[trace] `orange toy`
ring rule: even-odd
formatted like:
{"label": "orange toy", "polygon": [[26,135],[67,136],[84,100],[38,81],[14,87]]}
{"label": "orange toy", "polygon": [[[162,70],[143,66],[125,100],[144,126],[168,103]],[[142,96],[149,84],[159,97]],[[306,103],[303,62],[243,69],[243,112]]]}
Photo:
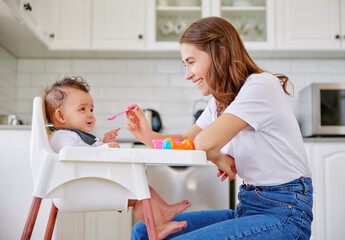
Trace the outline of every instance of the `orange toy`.
{"label": "orange toy", "polygon": [[185,139],[181,144],[176,144],[175,140],[171,138],[166,138],[163,143],[162,148],[163,149],[172,149],[189,150],[193,150],[195,149],[193,141],[189,139]]}

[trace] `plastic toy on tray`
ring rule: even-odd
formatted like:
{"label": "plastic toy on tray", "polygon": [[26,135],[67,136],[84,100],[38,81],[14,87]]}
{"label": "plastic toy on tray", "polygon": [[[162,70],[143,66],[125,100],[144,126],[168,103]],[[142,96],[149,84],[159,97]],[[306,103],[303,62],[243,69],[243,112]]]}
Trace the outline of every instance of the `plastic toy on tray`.
{"label": "plastic toy on tray", "polygon": [[165,139],[154,139],[153,142],[155,149],[170,149],[177,150],[175,149],[186,150],[193,150],[195,149],[193,141],[189,139],[182,140],[178,139],[167,138]]}

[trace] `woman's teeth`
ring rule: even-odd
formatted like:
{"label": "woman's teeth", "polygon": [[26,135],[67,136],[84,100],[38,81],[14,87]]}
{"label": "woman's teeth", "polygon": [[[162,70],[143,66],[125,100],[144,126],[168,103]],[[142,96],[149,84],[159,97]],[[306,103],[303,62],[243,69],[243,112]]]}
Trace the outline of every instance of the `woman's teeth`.
{"label": "woman's teeth", "polygon": [[203,82],[203,79],[200,79],[196,81],[196,84],[199,85]]}

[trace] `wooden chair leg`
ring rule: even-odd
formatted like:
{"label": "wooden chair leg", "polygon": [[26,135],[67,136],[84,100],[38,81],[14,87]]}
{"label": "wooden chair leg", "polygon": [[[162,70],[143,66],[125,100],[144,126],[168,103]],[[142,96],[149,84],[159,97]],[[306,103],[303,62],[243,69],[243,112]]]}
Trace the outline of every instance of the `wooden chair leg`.
{"label": "wooden chair leg", "polygon": [[52,204],[48,221],[44,238],[44,240],[50,240],[52,237],[56,220],[58,212],[58,210],[52,201]]}
{"label": "wooden chair leg", "polygon": [[21,238],[21,240],[29,240],[31,237],[32,233],[39,210],[41,204],[42,198],[33,197],[33,199],[31,205],[26,222],[24,228]]}
{"label": "wooden chair leg", "polygon": [[151,199],[146,199],[142,200],[144,215],[144,217],[147,229],[148,235],[150,240],[158,240],[158,237],[153,215],[151,203]]}

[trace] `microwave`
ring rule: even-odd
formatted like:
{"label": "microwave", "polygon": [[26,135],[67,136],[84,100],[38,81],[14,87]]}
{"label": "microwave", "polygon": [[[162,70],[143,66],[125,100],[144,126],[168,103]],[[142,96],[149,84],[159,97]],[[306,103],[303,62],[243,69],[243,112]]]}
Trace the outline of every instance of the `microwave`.
{"label": "microwave", "polygon": [[308,86],[300,91],[300,122],[302,135],[306,137],[315,136],[345,136],[345,83],[315,83]]}

